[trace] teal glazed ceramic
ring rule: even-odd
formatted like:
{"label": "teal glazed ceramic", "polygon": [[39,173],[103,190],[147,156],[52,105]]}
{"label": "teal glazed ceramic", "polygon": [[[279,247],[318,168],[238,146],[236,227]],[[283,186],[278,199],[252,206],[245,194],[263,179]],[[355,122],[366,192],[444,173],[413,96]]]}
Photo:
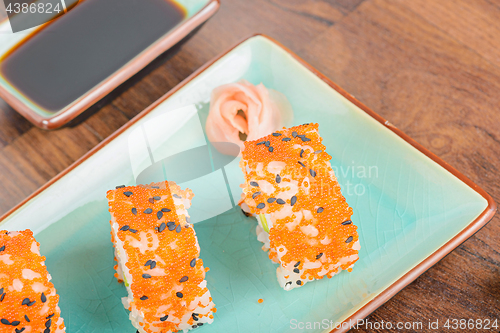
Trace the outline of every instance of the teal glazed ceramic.
{"label": "teal glazed ceramic", "polygon": [[[92,59],[92,50],[77,50],[75,54],[88,53],[89,62],[92,68],[102,67],[101,71],[111,71],[109,75],[103,75],[104,79],[99,79],[94,82],[93,77],[98,74],[89,74],[88,82],[80,89],[71,89],[63,92],[65,85],[58,85],[54,90],[61,91],[61,96],[66,96],[70,102],[59,103],[55,109],[48,109],[22,91],[19,87],[12,83],[3,72],[0,72],[0,97],[10,104],[13,108],[38,127],[49,129],[58,128],[74,118],[107,95],[114,89],[138,72],[161,54],[175,45],[215,14],[220,5],[219,0],[171,0],[175,6],[180,7],[185,14],[184,18],[172,28],[158,38],[151,39],[153,42],[144,42],[146,32],[154,29],[141,31],[136,27],[129,23],[129,31],[125,33],[123,27],[118,31],[113,30],[113,20],[109,21],[111,25],[107,25],[106,16],[100,18],[101,25],[109,26],[109,36],[114,36],[112,40],[120,41],[124,38],[132,39],[130,35],[139,35],[145,45],[136,42],[133,50],[128,50],[123,56],[126,60],[120,59],[121,54],[114,56],[119,64],[114,70],[116,65],[109,59]],[[52,24],[72,22],[78,13],[80,6],[85,6],[85,0],[80,0],[78,4],[66,14],[41,26],[14,33],[8,20],[0,21],[0,66],[11,56],[15,56],[16,48],[30,38],[36,38],[36,34],[41,30],[48,29],[49,33],[57,33],[50,30]],[[135,13],[126,13],[123,19],[129,22]],[[78,85],[78,75],[74,75],[74,80],[67,85]],[[91,15],[97,15],[85,7],[85,12]],[[36,84],[30,84],[26,89],[36,87]],[[147,14],[137,12],[138,21],[141,15]],[[146,7],[132,2],[133,6]],[[32,72],[42,75],[35,68]],[[67,64],[62,58],[58,60],[62,63]],[[168,16],[164,13],[157,16],[164,15],[166,21]],[[114,11],[109,5],[107,10]],[[44,48],[40,53],[46,53]],[[50,56],[54,57],[51,53],[47,52]],[[162,16],[156,18],[162,20]],[[79,31],[78,27],[73,29]]]}
{"label": "teal glazed ceramic", "polygon": [[[34,231],[61,299],[60,306],[69,332],[135,332],[120,301],[127,293],[114,277],[112,245],[110,239],[109,215],[105,193],[116,185],[172,179],[194,191],[193,205],[190,210],[201,248],[201,257],[210,270],[207,274],[208,285],[217,308],[214,324],[196,329],[202,333],[238,332],[344,332],[358,319],[366,316],[482,227],[494,214],[496,206],[491,197],[465,177],[363,105],[288,50],[268,37],[258,35],[247,39],[202,68],[5,216],[1,222],[0,229],[14,230],[30,228]],[[289,292],[282,290],[276,281],[275,268],[256,238],[256,221],[243,215],[237,206],[243,178],[238,166],[239,158],[228,160],[218,166],[195,163],[170,166],[157,162],[207,145],[204,127],[211,92],[214,87],[243,79],[277,90],[287,97],[294,110],[294,124],[317,122],[344,195],[354,212],[352,220],[358,227],[361,249],[352,273],[342,272],[333,278],[316,281]],[[186,177],[186,170],[198,176]]]}

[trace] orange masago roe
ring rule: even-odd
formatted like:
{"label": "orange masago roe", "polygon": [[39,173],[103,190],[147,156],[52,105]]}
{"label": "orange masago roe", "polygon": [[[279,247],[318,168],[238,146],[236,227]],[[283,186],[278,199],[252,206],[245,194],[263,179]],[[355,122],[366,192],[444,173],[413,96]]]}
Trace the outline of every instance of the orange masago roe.
{"label": "orange masago roe", "polygon": [[114,190],[108,191],[109,209],[111,214],[112,238],[115,248],[115,256],[118,262],[117,269],[118,280],[124,280],[130,295],[124,301],[125,307],[131,310],[130,319],[139,332],[175,332],[185,329],[191,329],[213,321],[213,313],[215,308],[206,285],[204,263],[199,257],[199,249],[193,225],[189,223],[188,210],[193,194],[190,189],[183,191],[174,182],[162,182],[144,186],[118,187]]}
{"label": "orange masago roe", "polygon": [[353,265],[358,259],[359,242],[357,228],[351,221],[352,210],[345,200],[330,163],[331,157],[326,151],[318,131],[318,124],[306,124],[275,132],[258,140],[245,142],[240,165],[247,181],[242,185],[243,191],[242,207],[258,217],[259,223],[257,230],[260,240],[264,242],[263,250],[269,250],[269,257],[275,262],[280,264],[277,270],[278,281],[286,291],[303,285],[308,281],[332,276],[341,270],[351,270]]}
{"label": "orange masago roe", "polygon": [[65,332],[65,326],[58,306],[59,298],[53,285],[50,281],[50,276],[45,265],[45,257],[40,255],[39,246],[35,239],[31,230],[8,232],[4,230],[0,232],[0,333],[26,332],[57,333]]}

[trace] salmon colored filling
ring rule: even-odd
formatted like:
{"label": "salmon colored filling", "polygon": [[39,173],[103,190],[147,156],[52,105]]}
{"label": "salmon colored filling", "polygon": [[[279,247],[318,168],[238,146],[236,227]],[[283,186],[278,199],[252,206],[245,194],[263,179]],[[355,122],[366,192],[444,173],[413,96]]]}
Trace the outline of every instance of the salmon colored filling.
{"label": "salmon colored filling", "polygon": [[[22,231],[9,234],[4,229],[0,234],[0,249],[4,248],[0,253],[0,289],[4,289],[0,296],[0,318],[18,325],[13,326],[0,323],[0,332],[12,332],[26,327],[26,331],[35,332],[42,332],[47,329],[46,325],[50,318],[49,327],[52,333],[65,328],[62,319],[58,326],[60,311],[58,305],[59,298],[52,283],[48,281],[48,272],[44,264],[46,258],[31,250],[38,252],[39,245],[36,241],[31,230]],[[29,299],[31,305],[23,304],[24,299]],[[28,322],[25,316],[31,321]]]}
{"label": "salmon colored filling", "polygon": [[[161,185],[159,189],[144,186],[126,187],[108,191],[107,196],[111,213],[120,229],[127,225],[130,229],[119,231],[117,235],[122,242],[128,258],[126,265],[133,280],[131,287],[134,298],[132,305],[144,314],[144,323],[140,323],[146,332],[152,332],[152,328],[161,328],[163,333],[168,331],[177,332],[177,325],[169,320],[160,321],[161,317],[168,315],[180,319],[187,313],[191,313],[187,307],[196,297],[200,297],[206,293],[208,289],[197,286],[206,278],[202,260],[197,258],[195,267],[190,267],[190,262],[199,256],[196,244],[195,232],[192,227],[187,225],[184,216],[181,232],[171,231],[166,228],[162,233],[154,229],[163,223],[175,222],[178,226],[180,222],[169,187],[165,182],[151,185]],[[143,253],[131,244],[134,240],[141,241],[141,232],[145,232],[149,248],[153,247],[153,234],[157,237],[159,246],[154,249],[146,249]],[[160,276],[155,276],[150,268],[145,266],[146,261],[160,258],[156,263],[155,271],[165,272]],[[182,191],[176,185],[176,193],[190,200],[193,195],[190,190]],[[163,216],[159,220],[157,214],[163,208],[169,208],[171,212],[163,212]],[[166,304],[169,308],[163,313],[157,313],[157,309]],[[162,199],[151,204],[150,199],[158,195]],[[148,208],[152,209],[153,213],[147,214],[143,213]],[[144,278],[142,274],[150,274],[152,278]],[[179,289],[182,293],[182,299],[176,294]],[[189,277],[187,281],[179,282],[185,276]],[[136,208],[137,215],[132,214],[132,208]],[[128,198],[124,192],[133,192]],[[147,296],[147,300],[140,300],[142,296]],[[138,231],[136,233],[130,232],[131,228]],[[169,245],[175,243],[175,250]],[[194,324],[193,318],[187,323]],[[204,317],[201,313],[198,317]]]}
{"label": "salmon colored filling", "polygon": [[[339,266],[335,267],[340,259],[356,255],[356,259],[344,263],[339,267],[344,270],[353,265],[357,258],[358,251],[353,248],[353,244],[358,241],[357,227],[352,223],[342,226],[343,222],[350,220],[353,213],[342,194],[330,164],[331,156],[327,153],[318,132],[318,124],[308,124],[274,132],[282,135],[269,135],[258,140],[245,142],[245,148],[242,153],[241,167],[246,177],[246,182],[243,186],[244,200],[254,214],[271,214],[275,216],[282,209],[291,205],[291,198],[286,199],[284,204],[280,205],[275,201],[269,204],[268,199],[272,198],[277,199],[292,188],[286,185],[287,182],[297,182],[296,203],[291,207],[291,214],[277,219],[269,232],[270,246],[269,258],[285,267],[291,263],[302,262],[297,267],[300,271],[302,280],[311,276],[319,280],[326,274],[318,275],[326,270],[329,277],[337,273]],[[284,168],[279,171],[279,184],[276,175],[270,162],[284,162]],[[306,260],[312,262],[321,261],[320,268],[303,269]],[[261,185],[268,181],[272,186],[272,193],[266,193]],[[304,211],[309,211],[312,218],[304,218]],[[279,260],[278,253],[286,249],[286,253]],[[257,208],[259,204],[265,204],[262,209]],[[254,186],[250,183],[255,182],[260,186]],[[290,137],[289,141],[282,140]]]}

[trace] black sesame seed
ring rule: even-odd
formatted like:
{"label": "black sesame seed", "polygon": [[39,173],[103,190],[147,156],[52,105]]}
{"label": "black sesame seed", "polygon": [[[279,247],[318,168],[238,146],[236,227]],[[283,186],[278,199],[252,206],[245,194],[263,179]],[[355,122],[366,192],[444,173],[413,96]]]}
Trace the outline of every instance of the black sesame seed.
{"label": "black sesame seed", "polygon": [[294,268],[293,271],[293,272],[298,274],[299,272],[300,274],[300,270],[298,268]]}
{"label": "black sesame seed", "polygon": [[292,284],[291,280],[290,282],[289,280],[287,283],[286,281],[285,287]]}
{"label": "black sesame seed", "polygon": [[120,186],[116,186],[116,189],[124,188],[126,186],[124,185],[118,185]]}
{"label": "black sesame seed", "polygon": [[305,167],[304,163],[303,163],[300,161],[297,162],[303,167]]}
{"label": "black sesame seed", "polygon": [[268,150],[269,152],[273,152],[274,150],[274,148],[273,147],[269,147]]}
{"label": "black sesame seed", "polygon": [[136,208],[132,208],[131,211],[134,215],[137,215],[137,209]]}
{"label": "black sesame seed", "polygon": [[316,172],[313,170],[311,169],[309,170],[312,177],[315,177],[316,176]]}
{"label": "black sesame seed", "polygon": [[345,242],[348,243],[349,243],[353,240],[353,236],[349,236]]}
{"label": "black sesame seed", "polygon": [[148,274],[142,274],[142,277],[146,279],[153,277],[152,276]]}
{"label": "black sesame seed", "polygon": [[267,147],[270,147],[270,141],[267,141],[263,144]]}
{"label": "black sesame seed", "polygon": [[129,231],[133,233],[137,233],[137,230],[135,229],[130,228]]}
{"label": "black sesame seed", "polygon": [[24,317],[27,322],[30,322],[30,320],[28,316],[26,314]]}
{"label": "black sesame seed", "polygon": [[153,198],[149,198],[148,201],[153,204],[154,204],[154,199]]}
{"label": "black sesame seed", "polygon": [[150,269],[154,269],[156,266],[156,261],[152,261],[150,265],[149,264],[150,268]]}
{"label": "black sesame seed", "polygon": [[257,206],[258,209],[263,209],[265,206],[265,204],[263,203],[259,203]]}
{"label": "black sesame seed", "polygon": [[199,319],[197,316],[199,315],[195,313],[194,314],[193,312],[192,317],[194,321],[198,321]]}
{"label": "black sesame seed", "polygon": [[127,225],[125,225],[118,230],[122,231],[126,231],[130,229],[131,228]]}
{"label": "black sesame seed", "polygon": [[123,193],[125,196],[130,197],[133,193],[134,192],[127,191]]}
{"label": "black sesame seed", "polygon": [[[190,217],[186,217],[186,222],[189,223],[190,223]],[[187,226],[186,225],[186,227],[187,227]]]}
{"label": "black sesame seed", "polygon": [[266,141],[262,141],[256,144],[257,145],[261,145],[266,143]]}
{"label": "black sesame seed", "polygon": [[196,325],[200,326],[203,326],[203,323],[199,323]]}
{"label": "black sesame seed", "polygon": [[317,210],[317,213],[321,213],[325,210],[324,209],[323,207],[319,207]]}
{"label": "black sesame seed", "polygon": [[285,204],[286,203],[282,198],[281,200],[280,198],[276,200],[276,204],[277,203],[281,205]]}
{"label": "black sesame seed", "polygon": [[294,266],[294,267],[298,267],[300,265],[300,261],[298,261]]}
{"label": "black sesame seed", "polygon": [[180,283],[185,282],[188,280],[188,276],[183,276],[179,281]]}
{"label": "black sesame seed", "polygon": [[7,319],[3,319],[3,317],[0,321],[2,324],[6,325],[10,325],[10,323]]}
{"label": "black sesame seed", "polygon": [[29,298],[25,298],[24,300],[23,298],[22,305],[26,305],[30,303],[30,299]]}
{"label": "black sesame seed", "polygon": [[254,198],[261,194],[261,192],[260,192],[255,192],[254,194],[253,192],[252,199],[256,199]]}
{"label": "black sesame seed", "polygon": [[296,284],[300,286],[301,284],[302,286],[302,281],[301,280],[297,280],[296,283]]}
{"label": "black sesame seed", "polygon": [[318,150],[313,152],[315,153],[313,154],[317,154],[323,152],[322,150]]}
{"label": "black sesame seed", "polygon": [[352,221],[351,220],[347,220],[341,223],[343,225],[348,225],[352,223]]}
{"label": "black sesame seed", "polygon": [[0,252],[4,251],[5,249],[5,245],[1,247],[0,248]]}
{"label": "black sesame seed", "polygon": [[276,201],[276,198],[271,198],[267,199],[268,204],[269,203],[274,203],[272,202]]}
{"label": "black sesame seed", "polygon": [[169,222],[168,221],[167,226],[170,232],[171,231],[172,231],[176,229],[176,225],[175,222]]}
{"label": "black sesame seed", "polygon": [[194,329],[198,327],[197,325],[192,325],[193,330]]}
{"label": "black sesame seed", "polygon": [[288,142],[286,141],[291,141],[291,138],[287,137],[283,138],[282,141]]}
{"label": "black sesame seed", "polygon": [[303,142],[311,141],[311,139],[304,136],[302,136],[301,139]]}
{"label": "black sesame seed", "polygon": [[45,318],[48,319],[52,318],[52,317],[56,314],[54,313]]}
{"label": "black sesame seed", "polygon": [[291,201],[291,206],[295,205],[296,201],[297,201],[297,197],[296,196],[292,196]]}
{"label": "black sesame seed", "polygon": [[16,327],[15,331],[16,333],[20,333],[24,332],[26,328],[24,327],[20,329],[17,329]]}
{"label": "black sesame seed", "polygon": [[177,297],[182,298],[183,298],[183,294],[181,292],[177,292],[176,295]]}
{"label": "black sesame seed", "polygon": [[155,189],[159,189],[161,187],[157,186],[151,186],[151,188]]}
{"label": "black sesame seed", "polygon": [[157,201],[161,200],[161,197],[159,196],[154,196],[153,199]]}
{"label": "black sesame seed", "polygon": [[45,324],[46,328],[50,328],[52,322],[50,318]]}
{"label": "black sesame seed", "polygon": [[179,223],[179,225],[177,225],[176,230],[177,233],[180,233],[182,229],[182,227]]}
{"label": "black sesame seed", "polygon": [[0,297],[0,302],[2,302],[4,300],[6,293],[3,293]]}
{"label": "black sesame seed", "polygon": [[46,296],[42,291],[41,298],[42,303],[45,303],[47,300]]}
{"label": "black sesame seed", "polygon": [[144,213],[146,214],[150,214],[154,211],[150,208],[146,208],[148,209],[144,210]]}
{"label": "black sesame seed", "polygon": [[297,132],[295,131],[292,132],[292,137],[294,137],[294,138],[298,136]]}
{"label": "black sesame seed", "polygon": [[160,232],[160,233],[164,231],[166,227],[166,225],[163,221],[160,226],[158,228],[158,232]]}
{"label": "black sesame seed", "polygon": [[323,253],[319,253],[316,257],[316,260],[320,259],[323,255]]}
{"label": "black sesame seed", "polygon": [[190,267],[195,267],[196,265],[196,258],[195,258],[193,259],[192,259],[190,263]]}
{"label": "black sesame seed", "polygon": [[4,288],[0,288],[0,294],[3,294],[4,290]]}
{"label": "black sesame seed", "polygon": [[171,210],[167,208],[162,208],[161,211],[164,212],[170,212]]}
{"label": "black sesame seed", "polygon": [[276,183],[280,183],[281,182],[281,178],[279,174],[277,174],[275,179],[276,181]]}
{"label": "black sesame seed", "polygon": [[27,306],[31,306],[35,304],[36,302],[37,301],[33,301],[29,303],[28,302]]}
{"label": "black sesame seed", "polygon": [[145,264],[144,266],[150,266],[152,262],[152,260],[148,260]]}
{"label": "black sesame seed", "polygon": [[162,322],[167,320],[168,319],[168,315],[165,316],[160,318],[160,322],[161,320]]}
{"label": "black sesame seed", "polygon": [[20,321],[14,321],[10,323],[12,324],[10,325],[14,326],[18,326],[20,323]]}
{"label": "black sesame seed", "polygon": [[163,216],[163,212],[162,211],[158,211],[157,213],[157,217],[159,221]]}
{"label": "black sesame seed", "polygon": [[142,300],[143,300],[143,301],[148,299],[148,297],[147,296],[143,296],[139,299]]}
{"label": "black sesame seed", "polygon": [[276,137],[283,135],[280,133],[279,133],[276,132],[271,134]]}
{"label": "black sesame seed", "polygon": [[259,187],[259,184],[257,182],[253,181],[251,181],[250,184],[251,185],[255,187]]}
{"label": "black sesame seed", "polygon": [[50,328],[46,328],[43,333],[50,333]]}
{"label": "black sesame seed", "polygon": [[301,159],[303,157],[304,149],[301,149],[300,155]]}
{"label": "black sesame seed", "polygon": [[177,194],[173,194],[173,197],[176,198],[181,199],[182,197]]}

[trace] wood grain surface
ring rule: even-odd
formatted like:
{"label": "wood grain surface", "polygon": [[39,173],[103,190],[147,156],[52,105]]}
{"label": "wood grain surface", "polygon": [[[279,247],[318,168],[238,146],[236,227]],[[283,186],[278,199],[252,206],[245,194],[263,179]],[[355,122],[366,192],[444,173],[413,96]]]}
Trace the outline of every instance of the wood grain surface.
{"label": "wood grain surface", "polygon": [[[0,99],[0,215],[6,212],[72,163],[209,60],[248,35],[260,32],[275,38],[321,71],[351,94],[470,178],[500,203],[500,2],[492,0],[222,0],[220,11],[190,39],[176,49],[163,55],[74,122],[59,130],[48,132],[34,127]],[[371,322],[423,322],[423,330],[387,330],[361,327],[351,332],[446,332],[426,328],[428,321],[444,323],[448,319],[500,320],[500,220],[497,216],[484,228],[368,317]]]}

